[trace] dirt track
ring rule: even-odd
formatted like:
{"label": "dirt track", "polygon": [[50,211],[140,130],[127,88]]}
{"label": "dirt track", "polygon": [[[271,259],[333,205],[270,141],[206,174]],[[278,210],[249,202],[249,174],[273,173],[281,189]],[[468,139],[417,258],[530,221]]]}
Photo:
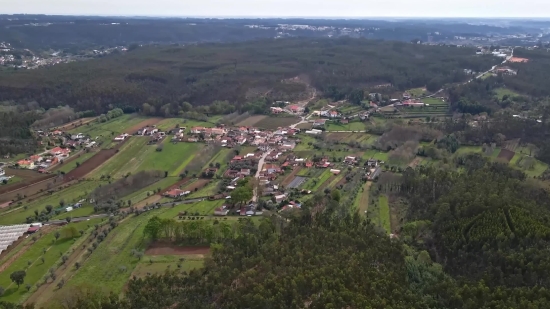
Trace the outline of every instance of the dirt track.
{"label": "dirt track", "polygon": [[203,254],[207,254],[211,251],[209,247],[182,247],[169,243],[155,242],[148,247],[145,252],[146,255],[184,255]]}
{"label": "dirt track", "polygon": [[149,118],[125,130],[124,133],[130,134],[134,134],[139,130],[143,128],[143,127],[150,126],[154,125],[163,120],[163,118]]}

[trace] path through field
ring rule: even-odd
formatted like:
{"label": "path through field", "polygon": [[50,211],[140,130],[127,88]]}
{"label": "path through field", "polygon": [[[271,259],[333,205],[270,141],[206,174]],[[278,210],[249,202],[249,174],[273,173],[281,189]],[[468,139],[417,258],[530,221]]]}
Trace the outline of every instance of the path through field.
{"label": "path through field", "polygon": [[368,208],[369,196],[370,188],[372,184],[372,182],[371,181],[367,181],[363,188],[364,192],[361,192],[361,197],[359,201],[358,210],[359,214],[366,215]]}

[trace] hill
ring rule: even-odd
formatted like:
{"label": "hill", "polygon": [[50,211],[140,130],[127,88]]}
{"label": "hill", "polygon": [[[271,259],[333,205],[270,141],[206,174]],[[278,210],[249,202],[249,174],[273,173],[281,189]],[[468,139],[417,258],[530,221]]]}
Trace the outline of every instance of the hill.
{"label": "hill", "polygon": [[429,46],[398,42],[388,42],[359,39],[342,38],[338,39],[295,39],[265,40],[240,43],[191,45],[183,47],[145,47],[134,50],[126,54],[30,71],[4,72],[0,74],[0,101],[12,100],[21,103],[36,101],[44,108],[58,107],[61,102],[81,111],[93,110],[100,114],[114,107],[139,110],[145,102],[154,107],[148,111],[152,115],[176,115],[189,109],[188,102],[195,106],[211,104],[214,100],[226,100],[233,105],[240,106],[273,91],[276,95],[272,100],[300,98],[305,90],[303,85],[289,84],[288,79],[301,75],[325,96],[337,100],[351,96],[356,90],[371,89],[378,85],[391,84],[393,91],[427,86],[429,90],[437,90],[445,83],[464,81],[467,77],[462,70],[467,68],[476,71],[487,70],[497,60],[489,56],[476,56],[472,48],[443,46]]}

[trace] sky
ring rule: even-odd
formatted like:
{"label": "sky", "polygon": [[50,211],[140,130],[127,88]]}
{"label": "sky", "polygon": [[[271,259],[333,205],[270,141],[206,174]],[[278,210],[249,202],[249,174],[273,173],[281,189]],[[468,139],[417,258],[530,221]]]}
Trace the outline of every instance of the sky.
{"label": "sky", "polygon": [[387,0],[0,0],[0,14],[17,14],[21,13],[32,14],[89,15],[144,16],[212,17],[368,17],[526,17],[550,17],[550,0]]}

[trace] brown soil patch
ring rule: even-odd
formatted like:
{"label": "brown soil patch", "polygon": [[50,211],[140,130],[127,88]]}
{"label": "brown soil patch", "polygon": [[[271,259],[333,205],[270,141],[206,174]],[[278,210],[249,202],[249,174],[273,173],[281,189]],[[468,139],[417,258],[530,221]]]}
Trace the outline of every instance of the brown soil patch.
{"label": "brown soil patch", "polygon": [[254,115],[256,116],[251,116],[243,120],[236,124],[236,126],[253,126],[257,123],[268,117],[269,116],[261,115]]}
{"label": "brown soil patch", "polygon": [[191,178],[183,178],[183,179],[179,181],[173,185],[165,189],[161,190],[160,195],[162,195],[168,191],[169,191],[173,189],[179,189],[181,186],[190,181]]}
{"label": "brown soil patch", "polygon": [[512,151],[507,149],[501,149],[500,153],[498,154],[497,159],[501,159],[507,162],[508,162],[514,157],[515,153],[515,152]]}
{"label": "brown soil patch", "polygon": [[154,242],[146,249],[145,254],[148,255],[182,255],[203,254],[207,254],[210,252],[210,248],[205,246],[203,247],[183,247],[168,243],[160,242]]}
{"label": "brown soil patch", "polygon": [[288,186],[294,179],[297,174],[299,173],[302,168],[303,167],[295,167],[293,170],[281,183],[284,187]]}
{"label": "brown soil patch", "polygon": [[125,130],[123,133],[131,134],[135,134],[138,130],[142,129],[143,127],[150,126],[154,125],[163,120],[163,118],[149,118]]}
{"label": "brown soil patch", "polygon": [[126,139],[126,140],[119,143],[114,147],[110,149],[103,149],[99,151],[93,156],[84,162],[78,167],[74,169],[65,175],[65,182],[66,182],[81,178],[94,170],[100,166],[105,162],[116,154],[123,144],[127,142],[130,139]]}
{"label": "brown soil patch", "polygon": [[198,180],[183,188],[183,189],[181,190],[194,192],[195,189],[200,189],[206,186],[212,180],[208,179],[198,179]]}
{"label": "brown soil patch", "polygon": [[70,130],[81,126],[91,122],[98,118],[96,117],[87,117],[89,118],[84,118],[78,119],[74,121],[70,122],[59,127],[53,128],[58,130],[65,131]]}
{"label": "brown soil patch", "polygon": [[410,162],[408,166],[412,168],[415,168],[422,160],[421,158],[417,157],[411,162]]}
{"label": "brown soil patch", "polygon": [[21,196],[25,196],[29,197],[40,192],[40,190],[45,191],[58,185],[62,183],[61,181],[57,181],[57,175],[44,175],[43,177],[31,180],[32,181],[25,181],[14,184],[1,189],[0,190],[0,203],[2,203],[16,199],[18,195]]}
{"label": "brown soil patch", "polygon": [[354,134],[352,133],[330,133],[328,134],[327,135],[327,140],[334,140],[343,141],[347,139]]}

